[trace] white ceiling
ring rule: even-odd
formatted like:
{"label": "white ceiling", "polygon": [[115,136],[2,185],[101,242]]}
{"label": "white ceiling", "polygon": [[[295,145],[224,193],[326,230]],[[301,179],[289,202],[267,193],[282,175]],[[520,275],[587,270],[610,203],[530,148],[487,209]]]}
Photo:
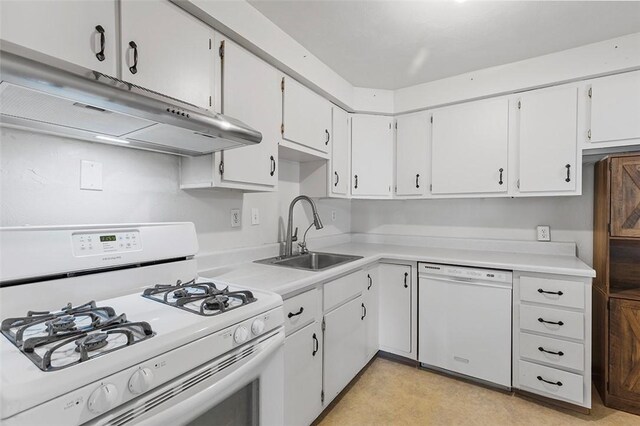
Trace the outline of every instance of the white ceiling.
{"label": "white ceiling", "polygon": [[640,1],[578,1],[572,2],[550,1],[374,1],[299,0],[295,1],[249,0],[253,6],[312,53],[355,86],[385,89],[396,89],[480,69],[533,57],[640,31]]}

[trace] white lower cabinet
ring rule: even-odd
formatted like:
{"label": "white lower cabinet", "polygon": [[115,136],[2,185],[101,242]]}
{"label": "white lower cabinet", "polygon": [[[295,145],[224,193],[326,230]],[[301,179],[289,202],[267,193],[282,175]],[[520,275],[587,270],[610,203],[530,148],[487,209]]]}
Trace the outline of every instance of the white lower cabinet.
{"label": "white lower cabinet", "polygon": [[322,390],[322,332],[320,322],[315,322],[288,336],[285,341],[285,403],[284,424],[294,426],[310,425],[322,410],[321,394]]}
{"label": "white lower cabinet", "polygon": [[414,320],[414,308],[412,267],[408,265],[382,263],[378,266],[379,300],[385,303],[380,303],[379,322],[379,345],[381,350],[403,356],[409,356],[414,350],[413,342]]}
{"label": "white lower cabinet", "polygon": [[365,286],[363,293],[363,303],[365,307],[365,331],[366,361],[368,362],[378,352],[379,344],[379,289],[378,266],[376,265],[365,270],[366,277]]}

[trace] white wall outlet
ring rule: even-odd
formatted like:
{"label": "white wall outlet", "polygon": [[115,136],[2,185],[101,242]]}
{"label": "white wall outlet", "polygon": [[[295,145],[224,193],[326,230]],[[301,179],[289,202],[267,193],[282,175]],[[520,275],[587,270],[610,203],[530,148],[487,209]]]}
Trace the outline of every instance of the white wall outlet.
{"label": "white wall outlet", "polygon": [[540,241],[549,241],[551,240],[550,235],[550,226],[546,225],[541,225],[543,226],[537,226],[537,240]]}
{"label": "white wall outlet", "polygon": [[336,221],[337,215],[335,210],[332,210],[331,213],[331,219],[332,221]]}
{"label": "white wall outlet", "polygon": [[102,178],[102,163],[91,161],[83,160],[81,161],[80,182],[80,190],[87,190],[102,191],[103,187]]}
{"label": "white wall outlet", "polygon": [[237,209],[231,209],[231,227],[233,228],[242,226],[241,225],[241,213],[240,209],[235,208]]}
{"label": "white wall outlet", "polygon": [[257,208],[252,208],[251,211],[251,224],[254,225],[258,225],[260,222],[259,213],[259,209]]}

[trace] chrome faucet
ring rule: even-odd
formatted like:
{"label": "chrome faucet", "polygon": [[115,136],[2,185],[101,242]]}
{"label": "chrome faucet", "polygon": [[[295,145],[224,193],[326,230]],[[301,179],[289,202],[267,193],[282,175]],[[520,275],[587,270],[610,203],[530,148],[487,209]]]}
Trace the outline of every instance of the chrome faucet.
{"label": "chrome faucet", "polygon": [[[305,200],[311,205],[313,217],[313,224],[317,230],[322,229],[323,225],[317,211],[315,203],[307,196],[301,195],[293,199],[289,207],[288,218],[287,232],[285,244],[285,250],[284,257],[288,257],[293,255],[293,246],[294,236],[292,235],[293,221],[293,210],[296,203],[301,200]],[[306,242],[300,245],[306,250]],[[297,230],[296,228],[295,236],[295,240],[297,240]],[[306,237],[306,231],[305,233],[305,239]]]}

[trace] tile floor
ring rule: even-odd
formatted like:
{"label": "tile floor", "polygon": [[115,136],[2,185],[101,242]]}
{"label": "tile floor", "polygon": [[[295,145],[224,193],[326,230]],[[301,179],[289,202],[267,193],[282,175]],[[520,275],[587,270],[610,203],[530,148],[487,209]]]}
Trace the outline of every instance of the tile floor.
{"label": "tile floor", "polygon": [[640,417],[604,407],[594,389],[592,415],[585,415],[567,410],[546,406],[521,397],[493,390],[466,382],[385,359],[377,357],[328,413],[318,422],[318,426],[379,425],[532,425],[540,426],[553,425],[563,426],[572,425],[640,425]]}

